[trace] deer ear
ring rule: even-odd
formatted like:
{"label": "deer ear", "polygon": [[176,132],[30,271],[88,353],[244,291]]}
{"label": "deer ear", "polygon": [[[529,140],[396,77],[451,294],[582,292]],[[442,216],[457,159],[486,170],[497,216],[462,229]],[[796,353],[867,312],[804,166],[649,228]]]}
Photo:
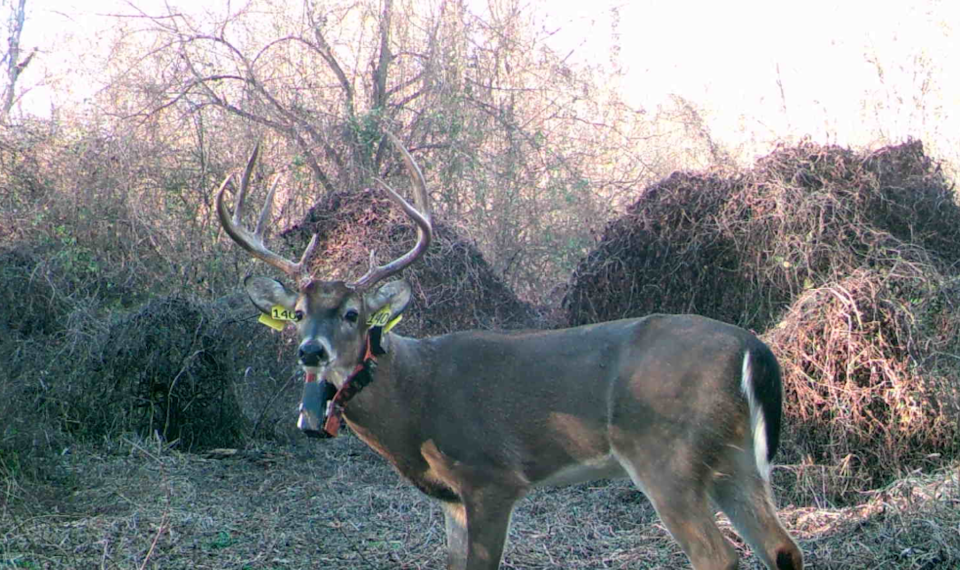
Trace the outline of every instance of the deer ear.
{"label": "deer ear", "polygon": [[244,286],[251,301],[262,313],[270,315],[272,307],[279,305],[291,312],[295,309],[295,305],[298,297],[297,293],[289,289],[281,282],[271,278],[248,276],[244,281]]}
{"label": "deer ear", "polygon": [[402,313],[407,307],[411,299],[412,293],[410,286],[404,280],[396,280],[384,284],[373,294],[366,297],[365,303],[367,311],[367,315],[373,315],[385,307],[389,307],[389,321]]}

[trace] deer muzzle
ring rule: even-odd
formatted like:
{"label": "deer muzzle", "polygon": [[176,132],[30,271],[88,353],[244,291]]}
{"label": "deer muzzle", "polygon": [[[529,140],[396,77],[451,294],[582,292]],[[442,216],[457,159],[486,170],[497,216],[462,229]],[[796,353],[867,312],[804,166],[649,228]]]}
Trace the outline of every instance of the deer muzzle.
{"label": "deer muzzle", "polygon": [[330,358],[330,354],[320,342],[312,340],[302,342],[299,348],[299,361],[302,366],[314,368],[326,364]]}

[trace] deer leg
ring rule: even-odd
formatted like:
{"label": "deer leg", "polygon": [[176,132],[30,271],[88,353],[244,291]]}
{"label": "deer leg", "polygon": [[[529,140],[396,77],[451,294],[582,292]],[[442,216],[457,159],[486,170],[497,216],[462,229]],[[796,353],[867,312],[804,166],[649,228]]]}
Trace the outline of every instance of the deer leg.
{"label": "deer leg", "polygon": [[729,518],[738,532],[758,556],[769,570],[802,570],[803,565],[801,552],[797,545],[784,528],[777,516],[769,486],[754,469],[746,468],[752,472],[716,479],[711,495],[717,504]]}
{"label": "deer leg", "polygon": [[466,568],[469,541],[467,531],[465,509],[462,503],[443,502],[443,509],[445,516],[445,522],[448,558],[447,566],[449,570],[457,570]]}
{"label": "deer leg", "polygon": [[739,566],[737,554],[716,525],[712,511],[708,508],[709,504],[708,496],[695,488],[681,489],[674,487],[666,493],[656,492],[651,493],[648,486],[647,492],[660,518],[668,530],[690,560],[694,570],[736,570]]}
{"label": "deer leg", "polygon": [[445,503],[443,507],[445,515],[448,553],[448,570],[498,570],[502,556],[511,515],[516,498],[510,497],[491,489],[484,489],[473,493],[464,493],[464,503]]}
{"label": "deer leg", "polygon": [[695,473],[661,468],[645,469],[644,461],[634,461],[621,452],[616,455],[637,487],[649,498],[662,522],[690,560],[694,570],[736,570],[739,566],[737,553],[722,534],[716,524],[707,491],[707,482]]}

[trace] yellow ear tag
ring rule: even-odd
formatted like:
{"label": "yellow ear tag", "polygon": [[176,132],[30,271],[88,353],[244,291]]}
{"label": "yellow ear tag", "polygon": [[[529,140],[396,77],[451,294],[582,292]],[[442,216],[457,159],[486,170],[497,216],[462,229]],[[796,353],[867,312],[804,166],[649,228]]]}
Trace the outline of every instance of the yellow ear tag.
{"label": "yellow ear tag", "polygon": [[295,313],[279,305],[274,305],[271,309],[270,315],[262,313],[259,318],[259,322],[276,330],[281,331],[285,328],[287,322],[296,322]]}
{"label": "yellow ear tag", "polygon": [[286,325],[285,321],[280,321],[272,318],[262,312],[258,320],[261,323],[274,329],[278,331],[283,331]]}
{"label": "yellow ear tag", "polygon": [[386,325],[390,322],[390,315],[391,313],[389,305],[388,305],[369,317],[367,321],[367,325],[373,327],[379,326],[382,327]]}
{"label": "yellow ear tag", "polygon": [[400,314],[386,324],[383,328],[383,334],[389,333],[392,328],[402,320],[403,316],[404,315]]}
{"label": "yellow ear tag", "polygon": [[394,326],[402,320],[402,314],[399,314],[391,320],[391,310],[390,306],[386,306],[367,319],[367,325],[371,327],[382,327],[384,334],[388,333]]}

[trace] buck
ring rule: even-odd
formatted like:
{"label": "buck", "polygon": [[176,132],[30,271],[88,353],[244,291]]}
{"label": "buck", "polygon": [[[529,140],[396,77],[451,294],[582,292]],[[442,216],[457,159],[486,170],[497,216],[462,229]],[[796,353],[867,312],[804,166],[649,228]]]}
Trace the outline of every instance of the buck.
{"label": "buck", "polygon": [[782,388],[778,363],[768,347],[751,333],[731,325],[692,315],[655,315],[559,330],[515,332],[465,331],[419,340],[384,331],[383,323],[396,320],[411,300],[411,288],[402,280],[385,281],[422,257],[431,242],[432,228],[425,179],[408,151],[391,135],[413,183],[416,208],[383,182],[378,181],[417,227],[417,243],[406,255],[379,267],[372,256],[369,271],[353,283],[312,278],[308,266],[317,242],[316,234],[297,263],[268,250],[263,237],[277,183],[271,187],[253,233],[241,226],[241,212],[258,151],[252,153],[237,189],[232,218],[223,198],[232,176],[226,177],[216,196],[217,213],[225,232],[241,247],[294,280],[296,290],[268,277],[247,277],[244,286],[253,304],[266,314],[288,315],[299,334],[299,361],[308,384],[315,381],[337,391],[327,407],[325,425],[305,404],[299,427],[317,433],[335,433],[341,413],[350,429],[422,492],[438,500],[444,512],[450,570],[495,570],[499,567],[514,505],[533,488],[627,476],[647,497],[696,570],[738,568],[738,554],[717,527],[711,503],[724,512],[758,558],[771,570],[801,570],[803,554],[777,518],[770,486],[771,461],[780,437]]}

